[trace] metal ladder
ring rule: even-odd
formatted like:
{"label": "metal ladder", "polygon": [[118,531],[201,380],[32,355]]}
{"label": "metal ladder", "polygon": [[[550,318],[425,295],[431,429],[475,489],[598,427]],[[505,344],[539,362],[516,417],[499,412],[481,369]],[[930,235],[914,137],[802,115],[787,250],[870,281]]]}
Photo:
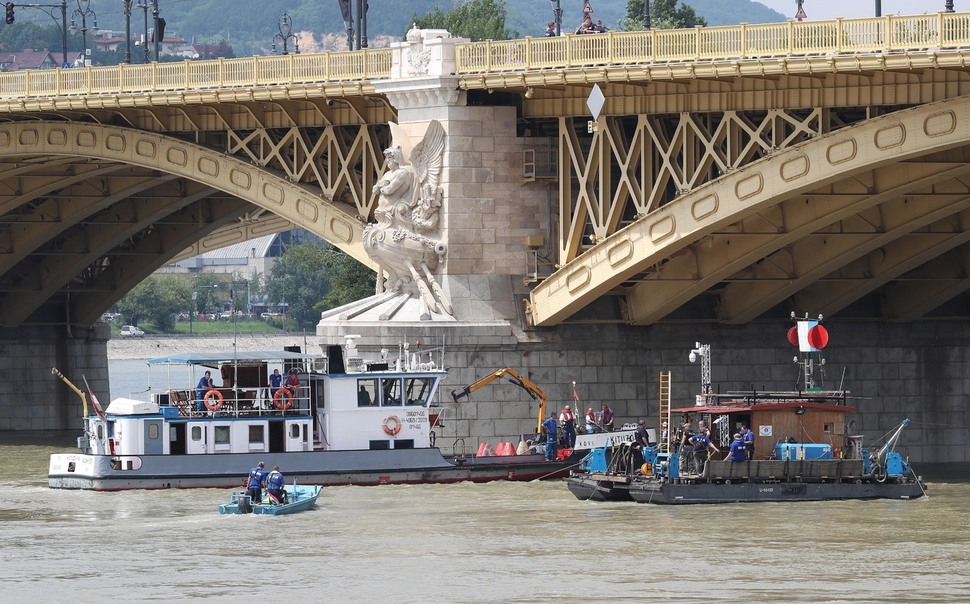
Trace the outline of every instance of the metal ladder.
{"label": "metal ladder", "polygon": [[[659,452],[663,453],[668,452],[669,446],[670,414],[671,392],[671,371],[661,371],[659,379],[659,397],[658,395],[659,406],[658,415],[660,423],[657,436],[659,448]],[[668,437],[664,438],[664,423],[667,427]]]}

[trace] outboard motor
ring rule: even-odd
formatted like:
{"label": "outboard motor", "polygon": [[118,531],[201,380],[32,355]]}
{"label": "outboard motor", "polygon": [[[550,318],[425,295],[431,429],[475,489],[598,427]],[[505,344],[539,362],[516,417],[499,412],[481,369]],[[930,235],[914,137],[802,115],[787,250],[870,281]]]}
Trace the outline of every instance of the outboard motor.
{"label": "outboard motor", "polygon": [[241,514],[249,514],[253,512],[253,508],[251,502],[251,497],[246,491],[237,495],[237,505],[238,509]]}

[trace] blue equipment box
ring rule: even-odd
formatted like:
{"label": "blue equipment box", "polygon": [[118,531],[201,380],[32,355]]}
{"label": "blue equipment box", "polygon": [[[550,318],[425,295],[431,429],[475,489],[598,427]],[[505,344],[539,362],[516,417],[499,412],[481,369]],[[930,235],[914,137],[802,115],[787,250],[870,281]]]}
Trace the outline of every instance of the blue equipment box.
{"label": "blue equipment box", "polygon": [[825,444],[799,443],[778,443],[775,448],[776,458],[780,460],[830,460],[833,458],[831,445]]}

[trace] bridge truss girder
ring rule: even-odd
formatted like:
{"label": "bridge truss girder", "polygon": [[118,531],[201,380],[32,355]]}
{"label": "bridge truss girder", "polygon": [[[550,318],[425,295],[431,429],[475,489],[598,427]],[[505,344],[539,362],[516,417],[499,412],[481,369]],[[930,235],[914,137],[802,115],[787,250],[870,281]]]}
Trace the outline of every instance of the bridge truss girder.
{"label": "bridge truss girder", "polygon": [[[690,318],[732,323],[748,321],[780,305],[830,315],[867,297],[882,309],[884,319],[910,320],[941,306],[968,289],[966,217],[970,195],[970,136],[965,122],[970,119],[970,100],[963,98],[896,112],[826,134],[809,136],[791,149],[765,149],[761,159],[726,172],[703,186],[673,196],[657,208],[641,202],[632,221],[610,233],[607,220],[596,225],[608,234],[581,252],[533,290],[531,302],[532,317],[539,326],[562,322],[602,296],[618,295],[620,319],[635,325]],[[670,182],[690,182],[672,161],[663,166]],[[572,242],[578,237],[580,213],[564,213]],[[722,158],[711,146],[702,154],[718,156],[703,160],[720,169]],[[594,218],[623,214],[611,207],[610,212],[590,213]],[[938,268],[937,255],[950,260]],[[572,248],[559,250],[567,259]],[[640,199],[650,199],[644,187]]]}
{"label": "bridge truss girder", "polygon": [[297,222],[368,265],[372,264],[359,243],[363,224],[355,205],[328,200],[318,189],[281,177],[278,172],[175,137],[125,128],[64,121],[58,122],[13,122],[0,125],[0,249],[7,252],[0,259],[0,325],[12,327],[27,323],[90,324],[97,320],[101,312],[156,269],[189,250],[206,246],[206,239],[225,242],[261,232],[280,230]]}

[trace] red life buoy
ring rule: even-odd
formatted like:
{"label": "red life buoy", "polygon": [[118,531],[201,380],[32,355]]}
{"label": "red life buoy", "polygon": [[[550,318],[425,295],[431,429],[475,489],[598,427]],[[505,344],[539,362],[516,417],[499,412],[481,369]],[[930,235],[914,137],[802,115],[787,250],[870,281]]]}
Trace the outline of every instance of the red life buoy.
{"label": "red life buoy", "polygon": [[293,396],[291,391],[286,388],[281,388],[274,393],[273,398],[273,403],[275,407],[281,410],[287,410],[293,405]]}
{"label": "red life buoy", "polygon": [[[210,411],[217,411],[222,407],[224,400],[223,394],[219,390],[211,389],[206,392],[203,399],[205,407]],[[217,399],[217,402],[213,403],[211,399]]]}
{"label": "red life buoy", "polygon": [[401,424],[400,419],[396,416],[390,416],[385,419],[382,426],[385,433],[390,436],[396,436],[400,432],[401,428]]}

